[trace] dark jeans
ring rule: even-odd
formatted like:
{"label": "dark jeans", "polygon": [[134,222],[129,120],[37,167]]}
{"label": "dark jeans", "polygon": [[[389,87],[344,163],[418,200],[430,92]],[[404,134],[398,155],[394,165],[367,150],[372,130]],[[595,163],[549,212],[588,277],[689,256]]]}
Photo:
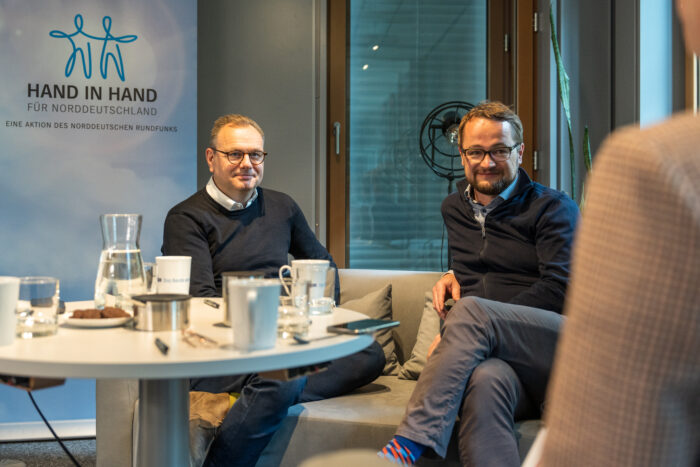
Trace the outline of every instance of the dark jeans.
{"label": "dark jeans", "polygon": [[192,390],[217,393],[224,392],[236,392],[242,394],[226,416],[211,446],[204,465],[208,466],[254,466],[262,452],[286,416],[289,407],[297,403],[313,401],[342,395],[371,382],[380,375],[385,364],[385,357],[379,344],[374,343],[362,351],[344,358],[333,361],[325,371],[306,377],[299,378],[289,381],[281,381],[262,378],[258,374],[238,375],[196,379],[191,379],[190,386]]}

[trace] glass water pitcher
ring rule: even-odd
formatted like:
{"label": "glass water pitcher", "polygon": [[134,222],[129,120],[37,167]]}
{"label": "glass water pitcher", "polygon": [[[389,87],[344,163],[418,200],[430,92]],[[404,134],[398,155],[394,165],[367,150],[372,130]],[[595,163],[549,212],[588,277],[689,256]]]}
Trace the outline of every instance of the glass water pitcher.
{"label": "glass water pitcher", "polygon": [[112,306],[126,309],[130,308],[129,300],[131,296],[141,294],[146,292],[143,264],[139,241],[142,218],[141,214],[105,214],[100,216],[103,244],[95,285],[95,307],[100,309],[106,306]]}

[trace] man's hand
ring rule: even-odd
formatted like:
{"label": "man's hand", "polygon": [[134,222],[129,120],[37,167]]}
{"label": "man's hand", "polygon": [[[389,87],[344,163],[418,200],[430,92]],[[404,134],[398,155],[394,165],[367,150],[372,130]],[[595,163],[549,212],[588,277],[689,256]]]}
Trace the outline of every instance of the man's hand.
{"label": "man's hand", "polygon": [[433,305],[436,311],[443,320],[446,317],[445,302],[448,298],[453,298],[456,302],[460,297],[460,287],[453,273],[448,273],[443,276],[440,279],[435,285],[432,290],[433,296]]}
{"label": "man's hand", "polygon": [[438,333],[429,347],[427,354],[427,358],[431,358],[430,357],[439,344],[441,340],[441,335]]}

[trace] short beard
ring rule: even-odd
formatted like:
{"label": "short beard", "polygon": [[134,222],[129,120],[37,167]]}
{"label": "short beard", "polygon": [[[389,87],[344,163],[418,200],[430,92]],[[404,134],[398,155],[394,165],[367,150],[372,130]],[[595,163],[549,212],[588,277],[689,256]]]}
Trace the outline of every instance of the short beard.
{"label": "short beard", "polygon": [[509,180],[505,174],[498,180],[492,183],[484,181],[478,182],[476,180],[477,174],[472,174],[472,176],[467,179],[474,190],[485,195],[494,196],[498,195],[506,189],[514,179],[514,177]]}
{"label": "short beard", "polygon": [[485,182],[478,182],[473,185],[474,189],[479,192],[486,195],[493,196],[498,195],[504,191],[510,184],[512,180],[509,181],[504,177],[493,183]]}

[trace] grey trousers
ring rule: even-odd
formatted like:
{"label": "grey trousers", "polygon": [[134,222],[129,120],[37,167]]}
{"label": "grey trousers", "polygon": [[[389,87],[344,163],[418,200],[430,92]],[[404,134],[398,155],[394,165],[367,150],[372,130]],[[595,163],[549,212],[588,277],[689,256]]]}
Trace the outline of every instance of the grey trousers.
{"label": "grey trousers", "polygon": [[441,342],[422,371],[397,434],[432,448],[439,456],[444,457],[458,414],[460,418],[459,433],[459,452],[462,465],[497,466],[520,465],[513,425],[516,418],[539,416],[544,398],[563,317],[555,312],[524,306],[507,304],[474,297],[465,297],[457,302],[446,317]]}

